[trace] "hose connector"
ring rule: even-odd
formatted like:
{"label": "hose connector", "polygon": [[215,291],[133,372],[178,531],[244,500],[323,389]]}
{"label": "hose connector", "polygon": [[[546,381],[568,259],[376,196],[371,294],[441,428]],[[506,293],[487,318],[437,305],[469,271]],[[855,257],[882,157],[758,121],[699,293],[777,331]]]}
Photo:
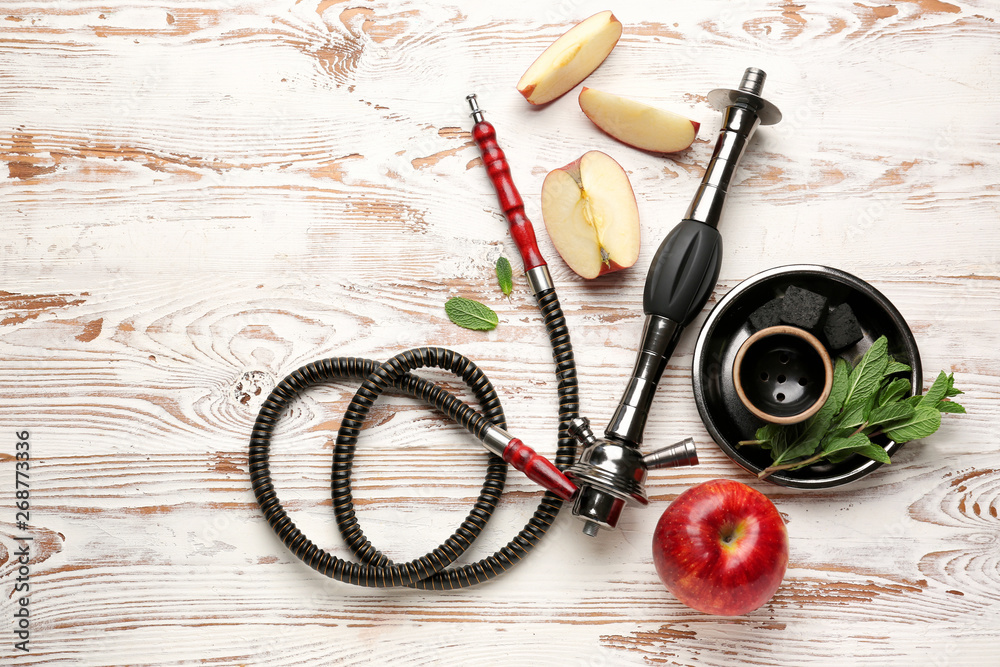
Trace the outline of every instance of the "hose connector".
{"label": "hose connector", "polygon": [[611,530],[616,528],[623,510],[630,504],[647,505],[648,500],[644,486],[649,469],[698,464],[698,459],[693,440],[689,438],[643,456],[637,448],[623,442],[595,438],[586,418],[581,417],[570,421],[569,431],[584,447],[579,461],[568,468],[565,474],[580,488],[572,512],[585,522],[583,532],[589,536],[595,536],[601,528]]}

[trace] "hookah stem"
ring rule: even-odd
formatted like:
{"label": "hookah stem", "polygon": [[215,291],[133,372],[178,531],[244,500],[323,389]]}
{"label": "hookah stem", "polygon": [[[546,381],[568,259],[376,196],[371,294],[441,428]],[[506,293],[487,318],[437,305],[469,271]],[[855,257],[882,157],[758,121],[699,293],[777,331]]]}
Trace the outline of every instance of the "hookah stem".
{"label": "hookah stem", "polygon": [[722,240],[717,227],[722,214],[729,186],[752,136],[760,123],[771,124],[780,120],[780,112],[760,96],[766,74],[757,68],[747,68],[738,90],[713,90],[708,99],[723,110],[723,121],[712,157],[702,181],[682,221],[675,226],[661,244],[653,258],[645,283],[643,305],[646,320],[640,347],[630,381],[605,433],[608,438],[639,448],[646,420],[657,386],[684,329],[701,311],[715,287],[721,266]]}

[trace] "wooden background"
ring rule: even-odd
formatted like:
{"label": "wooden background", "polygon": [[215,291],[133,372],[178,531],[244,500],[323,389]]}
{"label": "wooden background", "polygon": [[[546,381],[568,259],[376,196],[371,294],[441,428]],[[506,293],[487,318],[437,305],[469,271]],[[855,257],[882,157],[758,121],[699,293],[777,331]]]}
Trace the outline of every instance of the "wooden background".
{"label": "wooden background", "polygon": [[[574,23],[608,6],[584,0],[467,3],[213,0],[0,2],[0,263],[0,664],[250,664],[761,665],[997,665],[1000,634],[1000,458],[998,454],[1000,311],[1000,6],[996,1],[623,3],[613,8],[626,27],[618,48],[586,84],[654,103],[704,123],[695,146],[677,156],[653,156],[618,145],[587,122],[572,93],[543,109],[529,108],[513,86],[537,53]],[[785,263],[823,263],[870,281],[899,307],[918,338],[928,382],[940,369],[954,370],[970,415],[949,417],[935,436],[903,448],[892,465],[848,487],[817,494],[760,484],[729,461],[708,437],[692,401],[690,369],[699,316],[670,364],[651,416],[646,440],[663,444],[691,434],[700,446],[700,467],[651,474],[649,509],[629,511],[620,532],[589,540],[566,512],[535,554],[493,584],[446,594],[357,589],[324,579],[290,555],[265,524],[248,485],[247,442],[257,407],[278,379],[307,361],[338,354],[385,358],[406,348],[430,344],[453,347],[478,361],[500,389],[512,431],[545,453],[554,452],[556,400],[550,348],[516,260],[516,291],[508,303],[497,292],[491,266],[500,254],[517,258],[471,137],[464,96],[475,91],[500,135],[561,294],[579,364],[583,413],[603,427],[619,398],[641,329],[641,292],[646,267],[661,238],[681,217],[710,157],[720,117],[705,104],[708,89],[735,86],[747,65],[767,70],[765,94],[784,111],[783,123],[760,131],[744,161],[721,228],[727,248],[714,300],[755,272]],[[713,618],[683,607],[658,583],[649,542],[659,514],[685,487],[717,476],[738,479],[766,492],[787,519],[792,553],[786,580],[768,605],[742,618]],[[411,400],[382,401],[359,447],[355,476],[359,518],[373,541],[395,559],[414,557],[439,543],[463,517],[480,483],[486,454],[465,433]],[[593,148],[608,152],[627,169],[638,197],[645,245],[636,268],[586,283],[567,270],[543,231],[538,194],[544,174]],[[328,499],[331,439],[354,388],[346,384],[312,391],[282,423],[273,453],[276,487],[295,521],[318,543],[343,554]],[[30,654],[14,652],[14,432],[31,433],[32,573]],[[526,521],[540,494],[513,473],[502,505],[474,553],[490,554]],[[442,305],[453,294],[483,300],[498,311],[502,324],[490,334],[465,331],[447,322]]]}

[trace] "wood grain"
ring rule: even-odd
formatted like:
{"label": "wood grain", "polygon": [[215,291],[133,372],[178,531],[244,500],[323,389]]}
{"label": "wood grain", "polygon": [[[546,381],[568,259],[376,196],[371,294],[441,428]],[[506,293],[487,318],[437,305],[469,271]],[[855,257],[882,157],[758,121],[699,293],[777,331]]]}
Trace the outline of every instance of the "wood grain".
{"label": "wood grain", "polygon": [[[458,4],[264,0],[36,3],[0,0],[0,202],[6,226],[0,257],[0,427],[0,661],[4,664],[312,664],[709,665],[994,665],[1000,624],[1000,476],[995,439],[1000,410],[1000,156],[998,6],[987,2],[636,3],[613,9],[626,26],[620,44],[586,84],[653,103],[703,123],[696,144],[678,155],[653,156],[623,147],[591,127],[571,94],[542,109],[529,109],[512,85],[540,51],[575,22],[607,7],[581,1]],[[658,242],[682,215],[711,155],[720,120],[705,99],[710,88],[733,86],[751,64],[768,71],[767,95],[785,112],[782,124],[760,130],[732,189],[723,225],[723,273],[708,308],[750,274],[781,264],[820,262],[869,280],[899,307],[918,339],[928,382],[940,368],[955,372],[969,415],[948,417],[938,434],[905,447],[879,472],[841,489],[807,493],[757,482],[724,456],[705,431],[690,392],[693,344],[706,310],[685,334],[662,382],[645,437],[653,444],[694,436],[702,465],[650,475],[651,508],[627,512],[620,533],[589,540],[565,512],[536,551],[516,569],[484,587],[444,594],[356,589],[326,580],[296,560],[267,529],[248,484],[247,441],[259,404],[284,375],[316,358],[345,355],[383,359],[415,345],[449,346],[473,358],[497,385],[512,431],[544,454],[555,449],[556,395],[549,344],[520,272],[510,301],[499,299],[492,268],[497,256],[517,257],[470,135],[464,96],[475,91],[499,134],[559,291],[573,338],[584,414],[603,425],[615,409],[642,325],[642,282]],[[688,486],[715,477],[737,478],[766,492],[789,523],[792,562],[783,585],[768,605],[742,618],[713,618],[684,608],[657,581],[648,544],[660,511]],[[391,396],[379,402],[359,444],[354,482],[359,521],[374,543],[396,559],[421,555],[451,532],[474,501],[487,456],[466,433],[414,400]],[[644,243],[637,267],[587,283],[565,268],[544,231],[537,198],[544,174],[591,149],[607,151],[626,168],[638,198]],[[314,389],[294,404],[278,428],[273,456],[275,487],[296,523],[319,544],[342,553],[328,498],[332,439],[356,386],[347,382]],[[13,507],[14,431],[31,433],[31,652],[15,651],[12,630],[18,542]],[[480,557],[503,545],[532,514],[539,492],[512,472],[501,505],[471,556]],[[493,305],[502,324],[489,334],[464,331],[447,322],[442,303],[457,294]],[[455,379],[426,373],[460,393]]]}

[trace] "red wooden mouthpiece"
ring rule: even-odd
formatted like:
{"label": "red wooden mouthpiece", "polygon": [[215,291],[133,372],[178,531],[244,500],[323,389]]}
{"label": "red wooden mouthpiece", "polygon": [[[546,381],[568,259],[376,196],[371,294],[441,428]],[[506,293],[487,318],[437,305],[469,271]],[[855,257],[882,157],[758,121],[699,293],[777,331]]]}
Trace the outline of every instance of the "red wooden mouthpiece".
{"label": "red wooden mouthpiece", "polygon": [[480,149],[485,167],[496,191],[501,208],[509,223],[511,234],[521,255],[525,271],[547,264],[539,252],[532,224],[524,212],[524,204],[513,182],[509,166],[504,153],[496,141],[496,132],[494,126],[487,121],[483,120],[476,123],[472,131],[472,136]]}
{"label": "red wooden mouthpiece", "polygon": [[564,500],[572,500],[578,491],[578,487],[572,482],[550,461],[537,453],[517,438],[512,438],[504,449],[502,455],[503,460],[522,472],[530,479]]}

